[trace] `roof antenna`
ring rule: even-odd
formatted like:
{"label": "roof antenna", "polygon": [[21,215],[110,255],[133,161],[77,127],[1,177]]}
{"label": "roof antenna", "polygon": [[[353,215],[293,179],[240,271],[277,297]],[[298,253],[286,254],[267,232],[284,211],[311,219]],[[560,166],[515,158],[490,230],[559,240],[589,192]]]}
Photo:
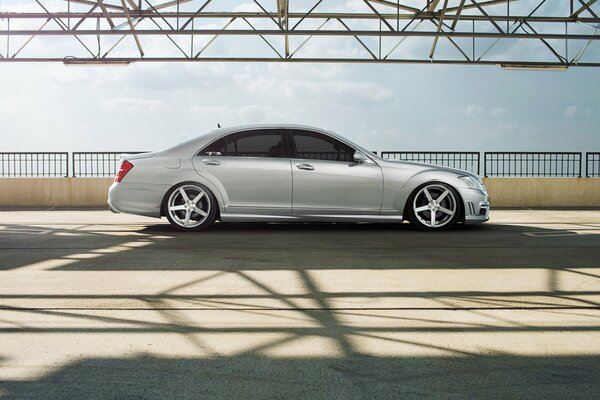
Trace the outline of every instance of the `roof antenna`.
{"label": "roof antenna", "polygon": [[221,126],[218,122],[217,124],[217,127],[220,128],[221,128]]}

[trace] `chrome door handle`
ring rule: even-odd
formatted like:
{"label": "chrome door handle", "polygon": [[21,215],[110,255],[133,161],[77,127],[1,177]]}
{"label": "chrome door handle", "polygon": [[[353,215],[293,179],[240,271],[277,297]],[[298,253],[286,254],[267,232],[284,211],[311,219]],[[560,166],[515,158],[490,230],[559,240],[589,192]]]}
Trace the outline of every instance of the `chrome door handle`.
{"label": "chrome door handle", "polygon": [[220,162],[216,160],[203,159],[202,162],[205,165],[220,165]]}
{"label": "chrome door handle", "polygon": [[296,167],[299,169],[303,170],[307,170],[311,171],[315,169],[314,168],[312,165],[304,163],[299,163],[301,164],[296,164]]}

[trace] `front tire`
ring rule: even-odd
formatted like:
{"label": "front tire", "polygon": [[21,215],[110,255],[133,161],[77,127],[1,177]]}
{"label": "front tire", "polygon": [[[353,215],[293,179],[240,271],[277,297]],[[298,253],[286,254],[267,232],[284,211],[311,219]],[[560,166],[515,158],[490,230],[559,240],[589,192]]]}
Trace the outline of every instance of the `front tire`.
{"label": "front tire", "polygon": [[176,229],[187,232],[194,231],[200,231],[209,227],[215,219],[218,205],[214,196],[210,190],[203,185],[197,183],[187,182],[178,185],[171,189],[166,197],[165,206],[165,213],[169,221]]}
{"label": "front tire", "polygon": [[440,182],[431,182],[418,187],[409,199],[408,206],[408,211],[410,222],[422,230],[445,230],[450,228],[457,222],[460,212],[460,197],[456,190],[450,185]]}

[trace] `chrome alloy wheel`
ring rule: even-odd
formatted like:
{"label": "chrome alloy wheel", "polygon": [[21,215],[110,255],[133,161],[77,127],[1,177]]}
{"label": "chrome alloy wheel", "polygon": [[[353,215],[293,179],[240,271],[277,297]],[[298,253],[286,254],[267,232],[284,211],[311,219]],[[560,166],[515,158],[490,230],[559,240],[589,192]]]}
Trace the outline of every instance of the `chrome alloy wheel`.
{"label": "chrome alloy wheel", "polygon": [[177,225],[182,228],[189,229],[193,229],[204,223],[211,213],[211,199],[204,189],[198,186],[190,184],[185,184],[174,190],[169,197],[167,203],[167,211],[171,220]]}
{"label": "chrome alloy wheel", "polygon": [[431,229],[440,229],[456,221],[457,214],[459,210],[456,196],[451,188],[443,184],[438,183],[434,183],[425,186],[420,189],[414,197],[412,207],[413,214],[416,219],[424,228]]}

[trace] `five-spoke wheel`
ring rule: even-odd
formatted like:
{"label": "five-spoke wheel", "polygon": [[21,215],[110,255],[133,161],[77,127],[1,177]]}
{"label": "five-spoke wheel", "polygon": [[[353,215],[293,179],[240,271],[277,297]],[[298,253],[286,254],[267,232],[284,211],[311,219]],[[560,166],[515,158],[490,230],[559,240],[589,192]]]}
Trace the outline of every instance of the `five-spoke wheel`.
{"label": "five-spoke wheel", "polygon": [[437,182],[424,185],[417,189],[411,198],[409,212],[410,221],[422,230],[441,230],[450,228],[458,219],[460,208],[458,201],[459,197],[455,189],[446,184]]}
{"label": "five-spoke wheel", "polygon": [[173,188],[168,196],[165,206],[165,212],[169,222],[179,230],[188,231],[195,231],[204,229],[210,225],[215,219],[217,205],[212,194],[207,188],[202,185],[194,183],[184,183]]}

